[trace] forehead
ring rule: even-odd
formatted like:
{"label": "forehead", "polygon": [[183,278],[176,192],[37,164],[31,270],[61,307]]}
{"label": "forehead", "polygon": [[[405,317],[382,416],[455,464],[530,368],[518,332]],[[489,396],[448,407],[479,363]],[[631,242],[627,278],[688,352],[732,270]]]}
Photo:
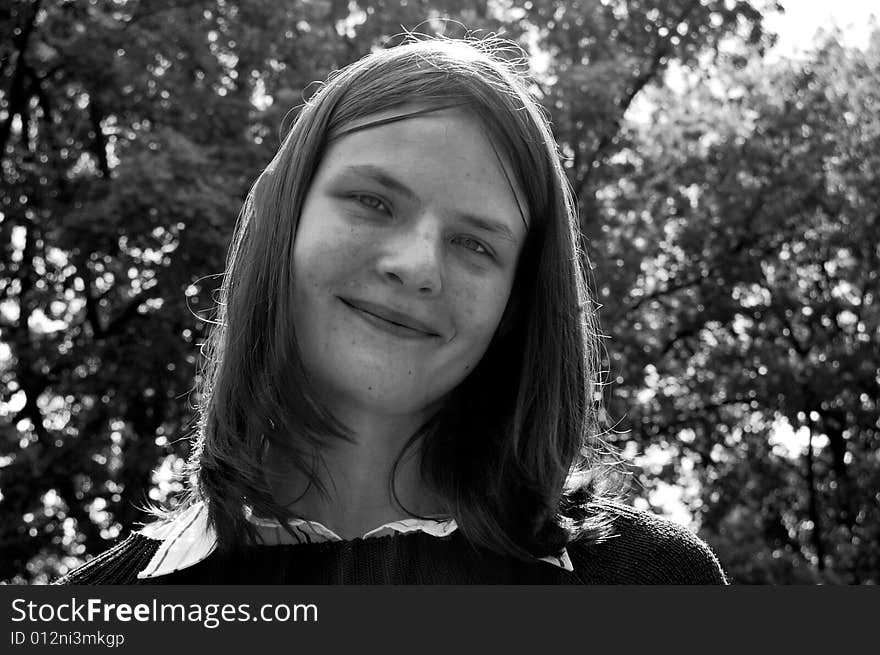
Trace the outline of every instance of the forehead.
{"label": "forehead", "polygon": [[408,180],[416,186],[411,190],[423,196],[444,195],[448,201],[473,205],[470,210],[489,205],[514,218],[524,230],[529,222],[527,197],[516,179],[511,166],[503,154],[504,150],[491,140],[489,132],[480,119],[465,110],[456,108],[433,108],[416,105],[405,106],[381,111],[349,122],[330,135],[327,148],[318,170],[318,178],[360,168],[371,167],[406,185]]}

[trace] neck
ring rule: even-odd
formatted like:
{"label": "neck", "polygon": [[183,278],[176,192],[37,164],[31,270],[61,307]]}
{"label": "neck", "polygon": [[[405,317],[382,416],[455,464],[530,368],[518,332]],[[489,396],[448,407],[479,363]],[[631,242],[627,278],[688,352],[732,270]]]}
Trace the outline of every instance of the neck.
{"label": "neck", "polygon": [[[442,501],[427,486],[420,474],[420,446],[416,444],[400,459],[403,446],[422,424],[424,417],[390,417],[361,414],[357,416],[351,411],[343,420],[344,425],[357,426],[352,442],[339,440],[319,454],[314,467],[317,476],[327,493],[323,494],[303,473],[283,462],[271,464],[269,482],[272,493],[279,503],[288,507],[296,516],[322,523],[344,539],[359,537],[382,524],[408,517],[412,514],[427,516],[442,514]],[[398,459],[394,480],[395,499],[391,486],[392,472]],[[265,461],[274,462],[270,451]]]}

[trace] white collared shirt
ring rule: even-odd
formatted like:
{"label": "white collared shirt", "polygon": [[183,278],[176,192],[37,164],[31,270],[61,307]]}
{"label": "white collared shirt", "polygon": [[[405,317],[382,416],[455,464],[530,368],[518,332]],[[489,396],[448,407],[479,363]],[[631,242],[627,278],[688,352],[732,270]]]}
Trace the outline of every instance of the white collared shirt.
{"label": "white collared shirt", "polygon": [[[136,575],[140,579],[148,579],[172,573],[192,566],[204,560],[216,549],[217,543],[216,535],[209,524],[207,507],[200,500],[170,521],[160,521],[147,526],[138,532],[148,538],[161,541],[161,545],[146,567]],[[257,527],[257,534],[261,545],[291,545],[332,541],[344,541],[336,533],[318,522],[296,519],[289,522],[293,534],[273,519],[257,518],[247,512],[247,519]],[[410,518],[387,523],[365,533],[363,539],[420,531],[436,537],[446,537],[459,529],[454,519],[432,520]],[[537,558],[572,572],[573,568],[567,552],[563,549],[558,558],[552,556]]]}

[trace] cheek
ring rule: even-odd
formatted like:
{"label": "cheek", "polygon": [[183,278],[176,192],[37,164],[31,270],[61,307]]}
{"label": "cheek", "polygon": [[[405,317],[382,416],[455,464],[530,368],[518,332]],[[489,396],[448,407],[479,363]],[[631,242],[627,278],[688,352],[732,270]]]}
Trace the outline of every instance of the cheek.
{"label": "cheek", "polygon": [[464,285],[458,292],[452,304],[458,309],[456,320],[459,334],[467,339],[469,351],[473,353],[478,360],[489,345],[499,325],[510,294],[510,284],[504,282],[493,284]]}
{"label": "cheek", "polygon": [[334,284],[348,275],[362,264],[366,250],[362,239],[348,226],[339,226],[335,228],[328,224],[315,229],[313,219],[297,236],[293,251],[293,270],[295,278],[295,285],[304,289],[320,287],[329,284]]}

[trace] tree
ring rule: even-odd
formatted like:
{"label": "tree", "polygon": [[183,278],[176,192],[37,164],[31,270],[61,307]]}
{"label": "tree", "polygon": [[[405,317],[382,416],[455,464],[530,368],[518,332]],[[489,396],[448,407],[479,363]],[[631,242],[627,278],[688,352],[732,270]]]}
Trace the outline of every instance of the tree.
{"label": "tree", "polygon": [[646,450],[660,446],[668,455],[668,465],[654,473],[677,484],[693,483],[692,508],[735,579],[742,582],[877,582],[878,576],[878,426],[877,400],[880,381],[880,317],[876,297],[878,261],[878,190],[880,33],[867,51],[845,49],[831,37],[805,62],[784,62],[772,69],[756,55],[738,52],[708,71],[695,72],[681,91],[657,91],[652,119],[637,132],[625,157],[631,172],[602,192],[611,240],[600,247],[631,254],[624,268],[635,272],[606,313],[605,325],[623,384],[614,407],[629,414],[635,440]]}

